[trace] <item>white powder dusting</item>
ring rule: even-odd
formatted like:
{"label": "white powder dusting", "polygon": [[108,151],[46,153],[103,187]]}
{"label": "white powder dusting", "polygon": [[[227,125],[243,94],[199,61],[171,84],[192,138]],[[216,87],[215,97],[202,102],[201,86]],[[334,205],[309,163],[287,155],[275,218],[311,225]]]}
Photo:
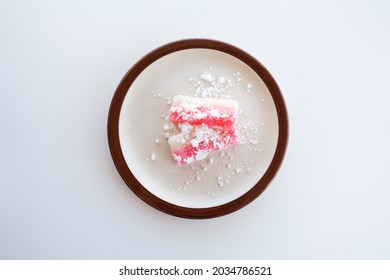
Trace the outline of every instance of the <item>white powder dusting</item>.
{"label": "white powder dusting", "polygon": [[250,93],[253,86],[252,84],[248,83],[246,87],[246,93]]}
{"label": "white powder dusting", "polygon": [[178,134],[180,131],[180,129],[175,125],[171,123],[165,123],[163,127],[164,138],[167,139],[174,135]]}
{"label": "white powder dusting", "polygon": [[216,79],[210,74],[211,73],[205,72],[200,76],[201,79],[211,83],[212,82]]}
{"label": "white powder dusting", "polygon": [[242,82],[242,79],[240,75],[241,75],[240,72],[236,71],[233,71],[233,75],[236,80],[236,81],[238,84],[241,80]]}
{"label": "white powder dusting", "polygon": [[224,95],[224,85],[226,81],[226,77],[220,77],[216,78],[210,73],[206,71],[200,75],[199,80],[195,83],[193,84],[195,88],[195,96],[197,97],[210,98],[226,98],[226,95]]}
{"label": "white powder dusting", "polygon": [[219,181],[218,179],[217,184],[219,187],[223,187],[224,185],[224,181],[220,180]]}

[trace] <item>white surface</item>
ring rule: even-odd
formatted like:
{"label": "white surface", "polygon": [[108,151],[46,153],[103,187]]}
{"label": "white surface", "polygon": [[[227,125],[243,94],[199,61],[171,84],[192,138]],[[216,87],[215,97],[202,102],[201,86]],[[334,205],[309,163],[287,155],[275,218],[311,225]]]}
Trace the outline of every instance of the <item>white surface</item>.
{"label": "white surface", "polygon": [[[215,50],[191,49],[172,53],[152,63],[140,74],[131,86],[123,102],[119,123],[119,134],[122,151],[128,167],[141,184],[156,196],[166,201],[180,206],[196,208],[214,207],[233,201],[248,192],[261,178],[267,170],[274,156],[278,139],[278,116],[271,94],[262,80],[249,66],[232,56]],[[164,125],[173,125],[166,118],[172,103],[167,103],[179,94],[194,96],[200,92],[198,82],[205,88],[217,88],[200,78],[205,73],[216,79],[223,77],[230,82],[219,84],[218,89],[223,90],[218,96],[235,100],[240,104],[236,127],[242,139],[242,143],[209,155],[206,159],[179,167],[174,160],[168,142],[164,136]],[[246,92],[248,83],[252,85],[250,92]],[[153,153],[155,160],[150,159]],[[160,142],[157,146],[156,139]]]}
{"label": "white surface", "polygon": [[[0,126],[2,131],[0,141],[0,259],[61,259],[66,258],[89,259],[205,259],[265,259],[377,259],[390,258],[390,186],[388,174],[390,163],[389,97],[390,51],[390,5],[388,1],[212,1],[95,1],[0,1]],[[221,218],[201,221],[180,219],[161,213],[145,204],[128,189],[116,171],[108,150],[106,127],[108,109],[115,88],[126,71],[145,53],[168,42],[193,36],[222,40],[242,48],[256,57],[270,70],[280,85],[288,106],[290,122],[290,141],[284,164],[273,182],[261,197],[240,211]]]}

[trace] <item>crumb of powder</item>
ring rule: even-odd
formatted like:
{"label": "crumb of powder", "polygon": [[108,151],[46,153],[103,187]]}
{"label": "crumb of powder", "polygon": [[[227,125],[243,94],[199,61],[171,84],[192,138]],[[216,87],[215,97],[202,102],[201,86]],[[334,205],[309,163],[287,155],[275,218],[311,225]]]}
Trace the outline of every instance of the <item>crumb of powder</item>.
{"label": "crumb of powder", "polygon": [[204,80],[208,82],[212,82],[216,79],[209,73],[207,72],[203,72],[205,73],[201,74],[200,78],[202,79],[200,80]]}
{"label": "crumb of powder", "polygon": [[193,85],[195,89],[195,97],[212,98],[225,98],[227,97],[223,94],[224,88],[224,84],[227,78],[223,77],[218,77],[217,79],[210,73],[206,71],[204,71],[200,76],[198,81],[193,84]]}

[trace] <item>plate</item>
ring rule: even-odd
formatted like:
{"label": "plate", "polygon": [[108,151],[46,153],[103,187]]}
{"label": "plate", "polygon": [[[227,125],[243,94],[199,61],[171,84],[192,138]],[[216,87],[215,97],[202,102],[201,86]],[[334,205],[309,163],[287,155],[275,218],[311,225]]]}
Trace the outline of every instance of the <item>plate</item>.
{"label": "plate", "polygon": [[[213,218],[231,213],[247,205],[259,196],[267,187],[276,174],[283,160],[288,140],[288,118],[284,100],[276,81],[265,67],[249,54],[234,46],[223,42],[205,39],[189,39],[170,43],[158,48],[142,57],[125,75],[118,86],[111,102],[108,119],[108,137],[110,151],[117,170],[125,182],[133,192],[152,207],[169,214],[186,218]],[[237,100],[239,104],[239,114],[236,125],[243,143],[211,154],[206,159],[183,166],[178,166],[173,159],[167,140],[170,124],[166,117],[175,95],[184,95],[203,98],[207,97]]]}

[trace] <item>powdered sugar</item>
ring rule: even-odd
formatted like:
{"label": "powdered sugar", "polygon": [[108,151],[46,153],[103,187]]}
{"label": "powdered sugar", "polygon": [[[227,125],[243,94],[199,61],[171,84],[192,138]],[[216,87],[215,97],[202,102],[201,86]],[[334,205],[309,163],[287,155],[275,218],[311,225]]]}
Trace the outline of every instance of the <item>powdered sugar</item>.
{"label": "powdered sugar", "polygon": [[216,79],[210,74],[211,73],[205,72],[203,73],[202,73],[200,77],[202,81],[203,80],[204,80],[211,83],[212,82]]}
{"label": "powdered sugar", "polygon": [[[195,96],[197,97],[210,98],[225,98],[226,96],[224,93],[225,88],[224,86],[226,81],[226,77],[220,77],[216,78],[210,73],[206,71],[204,71],[204,72],[200,74],[200,77],[197,82],[192,85],[195,87]],[[192,78],[192,82],[196,79]]]}

